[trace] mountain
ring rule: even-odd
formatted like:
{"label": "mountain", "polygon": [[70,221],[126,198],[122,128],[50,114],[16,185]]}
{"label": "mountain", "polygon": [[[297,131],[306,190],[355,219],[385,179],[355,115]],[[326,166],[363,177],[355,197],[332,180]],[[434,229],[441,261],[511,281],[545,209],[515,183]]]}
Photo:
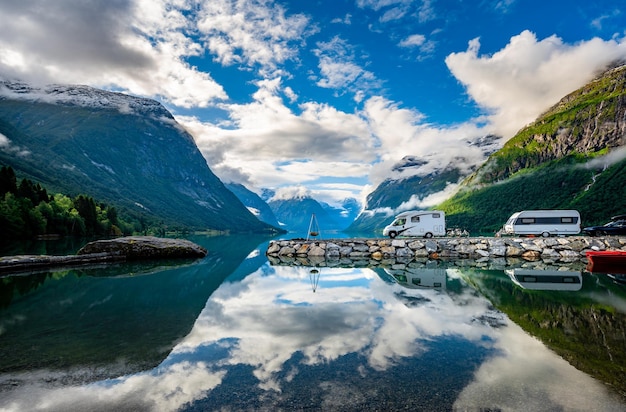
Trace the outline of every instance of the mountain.
{"label": "mountain", "polygon": [[81,86],[54,85],[38,88],[22,83],[2,81],[0,85],[0,164],[11,166],[20,177],[25,177],[42,184],[52,193],[59,191],[73,196],[81,193],[132,212],[157,218],[169,226],[237,232],[260,232],[274,230],[268,224],[259,221],[211,171],[190,134],[185,131],[162,105],[155,101]]}
{"label": "mountain", "polygon": [[[345,231],[353,233],[372,233],[381,231],[385,226],[391,222],[396,214],[406,210],[427,208],[421,204],[430,196],[442,193],[448,188],[461,182],[464,177],[468,176],[472,169],[462,168],[456,165],[468,164],[467,158],[454,158],[446,166],[434,167],[427,161],[416,156],[406,156],[394,166],[391,171],[409,173],[410,177],[391,179],[386,179],[372,192],[367,196],[365,209],[360,213],[356,219]],[[476,142],[467,142],[468,145],[477,145],[485,155],[491,154],[499,143],[499,137],[488,135]],[[429,170],[426,173],[420,170]]]}
{"label": "mountain", "polygon": [[[375,232],[379,231],[392,221],[395,215],[399,212],[398,208],[412,199],[419,201],[430,195],[443,191],[448,185],[458,183],[463,176],[460,170],[450,165],[449,168],[431,173],[424,176],[417,175],[403,179],[388,179],[383,182],[371,193],[367,197],[366,201],[367,207],[348,228],[347,232]],[[404,209],[420,209],[417,206]]]}
{"label": "mountain", "polygon": [[235,183],[227,183],[226,187],[234,193],[237,197],[248,209],[252,213],[260,220],[275,227],[280,227],[279,223],[269,205],[258,195],[241,184]]}
{"label": "mountain", "polygon": [[268,203],[280,223],[282,228],[291,231],[298,232],[307,231],[312,221],[312,216],[315,215],[317,225],[325,229],[336,224],[319,202],[309,197],[298,197],[298,198],[271,200]]}
{"label": "mountain", "polygon": [[566,96],[542,115],[534,122],[521,130],[498,151],[492,154],[476,172],[464,180],[458,193],[438,206],[446,212],[449,224],[460,226],[472,231],[497,231],[512,213],[526,209],[579,209],[584,226],[605,223],[611,216],[626,213],[626,69],[625,65],[609,69],[590,83]]}
{"label": "mountain", "polygon": [[[283,229],[294,232],[306,232],[313,221],[313,226],[323,233],[342,231],[351,223],[359,208],[355,199],[347,199],[341,208],[331,206],[320,202],[308,196],[303,196],[287,199],[270,199],[268,203]],[[311,219],[314,214],[316,219]]]}

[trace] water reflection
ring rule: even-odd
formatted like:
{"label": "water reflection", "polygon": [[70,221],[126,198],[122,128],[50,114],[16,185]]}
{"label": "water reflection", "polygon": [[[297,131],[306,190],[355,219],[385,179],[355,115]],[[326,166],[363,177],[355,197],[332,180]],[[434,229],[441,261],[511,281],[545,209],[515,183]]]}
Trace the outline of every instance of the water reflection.
{"label": "water reflection", "polygon": [[[606,296],[626,301],[623,293],[583,275],[581,291],[550,291],[523,289],[503,272],[437,266],[372,268],[346,268],[271,266],[258,251],[263,247],[245,254],[245,259],[212,293],[190,329],[155,368],[81,386],[42,380],[13,384],[21,375],[6,372],[1,376],[0,409],[19,410],[39,408],[45,410],[82,410],[105,409],[136,410],[400,410],[622,410],[626,403],[593,378],[575,368],[530,334],[521,314],[548,306],[555,322],[578,322],[577,313],[599,301],[606,305]],[[605,332],[618,331],[626,325],[623,316],[614,316],[612,325],[602,323]],[[568,326],[569,339],[580,339]],[[540,325],[549,320],[548,315],[537,320]],[[623,358],[613,358],[624,367]]]}
{"label": "water reflection", "polygon": [[516,285],[524,289],[535,290],[579,291],[582,287],[582,274],[580,271],[554,270],[542,270],[518,268],[504,270],[506,273]]}
{"label": "water reflection", "polygon": [[88,367],[89,371],[82,369],[64,376],[65,381],[83,382],[145,370],[153,367],[163,360],[178,341],[188,334],[210,295],[260,241],[259,239],[237,239],[239,247],[218,253],[216,239],[198,239],[213,251],[204,259],[148,262],[131,262],[3,277],[0,283],[0,372],[31,372],[35,369],[63,370]]}

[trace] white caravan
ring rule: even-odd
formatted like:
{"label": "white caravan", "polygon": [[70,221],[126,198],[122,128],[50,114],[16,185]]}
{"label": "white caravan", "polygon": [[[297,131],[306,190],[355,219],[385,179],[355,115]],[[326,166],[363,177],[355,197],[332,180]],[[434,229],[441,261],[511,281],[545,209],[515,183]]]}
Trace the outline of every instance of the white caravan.
{"label": "white caravan", "polygon": [[399,236],[421,236],[426,238],[430,238],[434,236],[445,236],[446,232],[445,221],[445,213],[442,211],[420,211],[410,211],[404,212],[396,216],[394,222],[384,228],[383,235],[392,238]]}
{"label": "white caravan", "polygon": [[528,235],[548,237],[552,235],[572,235],[580,233],[580,215],[578,211],[574,210],[527,210],[514,213],[508,220],[503,228],[504,233],[515,235]]}

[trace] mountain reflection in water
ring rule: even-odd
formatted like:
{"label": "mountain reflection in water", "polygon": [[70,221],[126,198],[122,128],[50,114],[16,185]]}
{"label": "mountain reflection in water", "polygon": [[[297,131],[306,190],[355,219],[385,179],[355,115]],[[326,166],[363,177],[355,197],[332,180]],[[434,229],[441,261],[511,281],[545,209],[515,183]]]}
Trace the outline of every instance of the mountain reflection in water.
{"label": "mountain reflection in water", "polygon": [[[72,349],[76,341],[102,342],[88,359],[78,355],[69,363],[55,361],[54,352],[72,356],[58,346],[43,361],[36,352],[21,351],[28,358],[18,365],[0,358],[0,409],[5,410],[248,410],[479,410],[622,410],[626,408],[625,367],[626,290],[607,276],[571,271],[563,284],[578,284],[578,290],[526,287],[511,271],[439,266],[436,261],[426,265],[365,268],[271,266],[264,255],[265,245],[245,247],[254,243],[231,239],[230,246],[240,251],[225,253],[219,241],[208,247],[209,255],[199,262],[142,276],[143,285],[131,288],[133,277],[112,277],[121,284],[92,283],[84,290],[85,276],[49,277],[42,285],[14,299],[0,313],[0,347],[4,356],[13,349],[1,343],[8,337],[15,344],[41,346],[49,333]],[[144,370],[124,369],[128,355],[118,356],[123,346],[134,346],[149,327],[156,331],[172,323],[167,315],[194,293],[203,304],[188,326],[181,315],[182,336],[167,335],[171,341],[142,339],[135,360],[144,352],[153,365]],[[35,317],[53,301],[71,307],[71,302],[84,302],[74,315],[56,322],[48,315],[45,326]],[[138,307],[116,296],[121,289],[141,298],[155,316],[132,317]],[[126,316],[142,333],[133,333],[128,326],[116,331],[114,323],[123,323]],[[550,271],[523,274],[549,281]],[[98,377],[98,372],[109,367],[121,374]],[[90,325],[82,337],[73,322]]]}

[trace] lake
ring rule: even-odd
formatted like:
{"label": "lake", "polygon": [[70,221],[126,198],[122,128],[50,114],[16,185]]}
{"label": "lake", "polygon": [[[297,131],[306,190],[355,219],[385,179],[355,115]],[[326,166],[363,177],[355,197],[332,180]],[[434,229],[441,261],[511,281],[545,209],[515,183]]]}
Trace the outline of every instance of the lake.
{"label": "lake", "polygon": [[[125,263],[0,278],[0,411],[204,411],[277,410],[350,411],[354,410],[495,411],[607,411],[626,410],[626,282],[618,276],[588,273],[584,269],[538,265],[499,269],[446,262],[429,261],[373,267],[336,267],[275,264],[264,256],[269,239],[253,236],[195,237],[188,238],[210,250],[206,259]],[[54,246],[37,246],[39,251],[56,250]]]}

